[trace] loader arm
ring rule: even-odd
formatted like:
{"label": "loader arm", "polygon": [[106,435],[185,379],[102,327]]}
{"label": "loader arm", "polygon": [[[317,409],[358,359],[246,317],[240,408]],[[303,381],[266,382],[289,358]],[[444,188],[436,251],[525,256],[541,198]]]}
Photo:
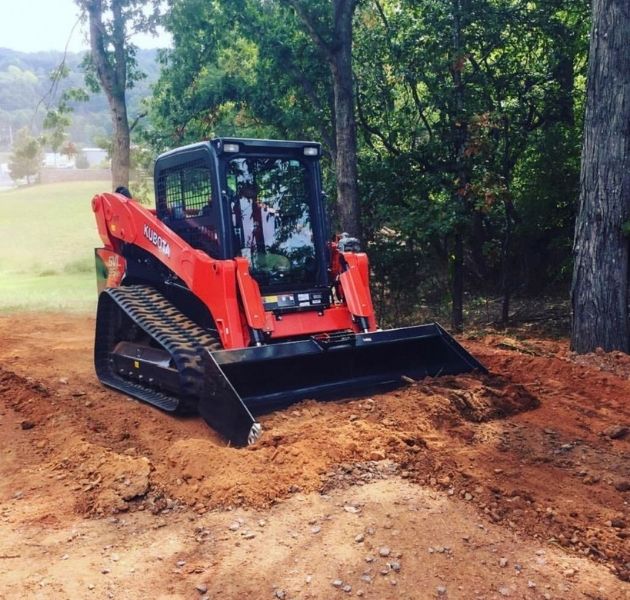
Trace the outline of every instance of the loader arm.
{"label": "loader arm", "polygon": [[[368,259],[364,253],[339,252],[338,272],[332,274],[339,277],[345,300],[343,304],[329,306],[321,310],[284,314],[280,318],[271,310],[264,311],[262,296],[258,284],[250,275],[247,260],[238,257],[231,260],[217,260],[200,250],[193,248],[157,217],[155,212],[124,196],[114,193],[103,193],[93,197],[92,206],[96,217],[99,234],[107,250],[123,255],[123,244],[131,244],[151,254],[184,282],[195,296],[206,305],[212,316],[225,348],[241,348],[250,345],[250,336],[260,332],[270,339],[288,338],[297,335],[307,335],[330,331],[351,330],[357,332],[375,331],[376,322],[369,289]],[[250,326],[244,329],[243,322]]]}
{"label": "loader arm", "polygon": [[137,202],[115,193],[103,193],[95,196],[92,201],[92,207],[97,221],[98,231],[106,249],[122,255],[122,244],[132,244],[151,254],[182,280],[196,297],[200,299],[209,309],[225,348],[245,347],[250,342],[242,325],[236,280],[236,266],[234,261],[217,261],[202,251],[194,249],[157,218],[154,212],[142,206]]}

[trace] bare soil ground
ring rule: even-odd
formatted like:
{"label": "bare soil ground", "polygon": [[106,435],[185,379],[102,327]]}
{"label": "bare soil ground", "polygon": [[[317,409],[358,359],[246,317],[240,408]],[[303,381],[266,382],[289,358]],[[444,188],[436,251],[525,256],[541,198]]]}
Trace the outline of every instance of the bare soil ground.
{"label": "bare soil ground", "polygon": [[175,418],[101,387],[93,375],[91,359],[93,320],[84,316],[26,313],[0,316],[0,598],[119,598],[123,599],[274,598],[511,598],[630,599],[630,357],[616,353],[573,357],[563,341],[486,336],[461,341],[492,373],[425,380],[389,394],[332,403],[306,402],[261,418],[265,434],[258,444],[247,449],[230,449],[198,418]]}

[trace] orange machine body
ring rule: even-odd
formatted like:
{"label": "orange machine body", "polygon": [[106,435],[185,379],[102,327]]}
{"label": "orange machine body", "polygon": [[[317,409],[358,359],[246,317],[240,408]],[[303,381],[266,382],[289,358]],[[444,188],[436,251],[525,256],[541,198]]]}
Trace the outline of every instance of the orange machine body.
{"label": "orange machine body", "polygon": [[320,309],[296,312],[280,315],[265,309],[258,283],[251,275],[248,260],[242,257],[224,260],[213,258],[203,251],[192,247],[157,217],[154,211],[120,194],[103,193],[95,196],[92,201],[99,234],[104,245],[102,251],[107,253],[106,268],[114,266],[114,273],[107,272],[107,286],[112,287],[123,283],[125,263],[122,249],[124,244],[133,245],[149,253],[184,283],[207,308],[212,317],[225,349],[244,348],[252,344],[252,331],[261,331],[269,341],[350,330],[356,332],[375,331],[376,323],[369,285],[369,268],[367,254],[360,252],[341,252],[334,241],[329,247],[331,257],[329,270],[330,284],[335,291],[332,305]]}

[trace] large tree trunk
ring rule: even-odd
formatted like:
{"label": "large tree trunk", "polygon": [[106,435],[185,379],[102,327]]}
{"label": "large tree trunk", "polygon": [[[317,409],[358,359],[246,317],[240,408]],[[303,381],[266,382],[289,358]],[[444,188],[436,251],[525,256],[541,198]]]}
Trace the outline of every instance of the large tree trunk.
{"label": "large tree trunk", "polygon": [[125,94],[127,79],[127,63],[125,29],[125,24],[121,0],[111,0],[112,20],[111,42],[113,46],[113,54],[108,54],[103,17],[103,0],[83,0],[82,4],[87,10],[89,18],[90,41],[92,58],[100,84],[108,100],[113,127],[112,160],[112,189],[121,186],[129,187],[130,151],[130,129],[127,112]]}
{"label": "large tree trunk", "polygon": [[615,350],[630,351],[630,332],[628,312],[628,279],[629,239],[623,228],[630,219],[630,42],[630,3],[626,0],[594,0],[588,72],[587,101],[581,175],[581,190],[574,245],[574,267],[572,289],[572,349],[580,353],[590,352],[600,347],[607,351]]}
{"label": "large tree trunk", "polygon": [[362,232],[361,228],[360,207],[358,188],[357,143],[352,64],[352,24],[355,5],[354,0],[334,0],[335,42],[331,49],[330,64],[333,81],[336,129],[336,176],[338,209],[342,229],[351,236],[361,238]]}

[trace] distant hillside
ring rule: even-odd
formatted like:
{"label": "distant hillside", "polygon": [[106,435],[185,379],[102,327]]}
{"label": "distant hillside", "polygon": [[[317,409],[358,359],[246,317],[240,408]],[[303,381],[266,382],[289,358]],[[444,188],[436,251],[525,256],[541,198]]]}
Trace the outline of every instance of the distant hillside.
{"label": "distant hillside", "polygon": [[[10,149],[10,136],[23,126],[33,126],[37,134],[41,129],[41,123],[46,111],[46,104],[52,102],[48,96],[51,88],[50,74],[62,61],[63,53],[58,51],[26,53],[0,47],[0,151]],[[92,95],[88,103],[81,103],[76,106],[73,123],[69,131],[70,137],[74,142],[84,145],[93,145],[95,136],[108,134],[111,128],[106,99],[103,94]],[[131,119],[138,111],[141,100],[151,94],[150,87],[157,79],[159,72],[159,66],[156,60],[158,50],[140,50],[136,53],[140,69],[148,76],[128,92]],[[62,81],[59,87],[59,92],[69,88],[84,88],[83,74],[79,67],[84,53],[69,53],[66,58],[66,63],[71,72],[68,78]]]}

